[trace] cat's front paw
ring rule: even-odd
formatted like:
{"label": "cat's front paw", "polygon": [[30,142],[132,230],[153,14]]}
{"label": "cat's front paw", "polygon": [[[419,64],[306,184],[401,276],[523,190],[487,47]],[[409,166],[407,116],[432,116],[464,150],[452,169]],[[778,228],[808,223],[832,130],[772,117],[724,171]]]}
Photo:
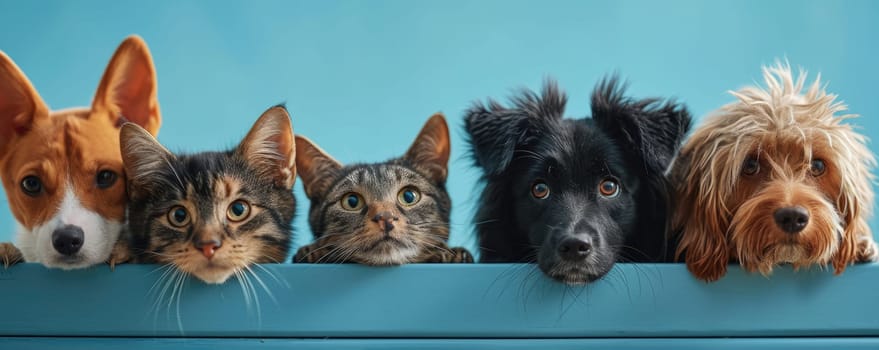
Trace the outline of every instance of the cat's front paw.
{"label": "cat's front paw", "polygon": [[472,255],[467,249],[460,247],[451,247],[450,250],[452,254],[451,258],[449,262],[452,263],[473,263],[475,259],[474,259]]}
{"label": "cat's front paw", "polygon": [[457,247],[453,247],[451,248],[444,248],[441,250],[433,252],[429,257],[421,262],[432,263],[474,263],[474,258],[465,248]]}
{"label": "cat's front paw", "polygon": [[118,264],[122,264],[130,262],[133,260],[133,255],[129,246],[126,241],[119,240],[115,245],[107,262],[112,270],[115,270],[115,266]]}
{"label": "cat's front paw", "polygon": [[0,243],[0,262],[2,262],[5,268],[23,261],[23,257],[20,250],[11,243],[5,242]]}
{"label": "cat's front paw", "polygon": [[316,263],[320,257],[313,245],[305,245],[307,246],[300,247],[297,252],[294,256],[292,260],[293,263]]}

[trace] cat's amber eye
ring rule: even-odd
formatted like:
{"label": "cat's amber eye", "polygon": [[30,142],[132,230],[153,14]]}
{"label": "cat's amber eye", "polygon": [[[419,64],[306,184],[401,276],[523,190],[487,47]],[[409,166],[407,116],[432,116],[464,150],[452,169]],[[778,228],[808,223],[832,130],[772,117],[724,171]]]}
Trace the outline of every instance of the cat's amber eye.
{"label": "cat's amber eye", "polygon": [[544,182],[539,180],[532,184],[531,191],[532,196],[538,199],[544,199],[548,197],[550,193],[550,189],[548,185]]}
{"label": "cat's amber eye", "polygon": [[759,161],[756,156],[750,156],[743,162],[742,169],[742,173],[746,175],[754,175],[758,173],[760,169]]}
{"label": "cat's amber eye", "polygon": [[414,205],[419,202],[421,198],[421,194],[419,190],[414,187],[408,186],[401,190],[398,194],[398,199],[399,203],[405,206],[410,206]]}
{"label": "cat's amber eye", "polygon": [[357,211],[363,208],[365,202],[362,196],[357,193],[352,192],[345,194],[342,198],[340,202],[341,207],[345,210],[350,211]]}
{"label": "cat's amber eye", "polygon": [[237,222],[244,220],[248,217],[251,211],[250,204],[243,200],[236,200],[230,204],[227,210],[227,216],[230,221]]}
{"label": "cat's amber eye", "polygon": [[190,223],[191,219],[189,213],[184,207],[180,206],[176,206],[171,208],[167,215],[168,220],[171,225],[177,227],[182,227]]}
{"label": "cat's amber eye", "polygon": [[825,173],[826,169],[826,165],[824,161],[821,159],[815,159],[811,161],[810,170],[811,175],[816,177],[821,175]]}
{"label": "cat's amber eye", "polygon": [[616,197],[620,192],[620,185],[616,180],[608,178],[603,180],[598,187],[599,192],[603,197],[610,198]]}

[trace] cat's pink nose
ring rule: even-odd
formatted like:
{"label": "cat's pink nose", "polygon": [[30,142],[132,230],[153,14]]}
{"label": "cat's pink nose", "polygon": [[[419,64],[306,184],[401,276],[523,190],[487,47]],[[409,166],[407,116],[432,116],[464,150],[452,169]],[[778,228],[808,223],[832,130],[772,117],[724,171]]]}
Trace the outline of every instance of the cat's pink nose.
{"label": "cat's pink nose", "polygon": [[211,259],[214,255],[217,249],[221,248],[221,242],[216,240],[211,240],[207,241],[200,241],[196,243],[196,247],[201,250],[202,250],[203,254],[206,258]]}

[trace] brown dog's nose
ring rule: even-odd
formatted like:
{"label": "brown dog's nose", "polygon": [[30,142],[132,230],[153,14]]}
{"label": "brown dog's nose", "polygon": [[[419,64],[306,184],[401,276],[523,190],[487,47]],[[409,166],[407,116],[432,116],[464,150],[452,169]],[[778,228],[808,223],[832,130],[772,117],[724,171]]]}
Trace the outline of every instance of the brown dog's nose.
{"label": "brown dog's nose", "polygon": [[392,221],[400,220],[399,218],[388,211],[380,212],[373,217],[372,220],[377,223],[384,233],[387,233],[394,229],[394,225]]}
{"label": "brown dog's nose", "polygon": [[211,259],[214,255],[217,249],[219,249],[222,245],[221,241],[214,239],[209,240],[200,240],[195,243],[196,248],[202,250],[203,254],[206,258]]}
{"label": "brown dog's nose", "polygon": [[799,233],[801,231],[806,227],[809,221],[809,214],[807,210],[800,206],[795,206],[791,207],[786,207],[775,210],[774,217],[775,221],[779,228],[788,233],[793,234]]}

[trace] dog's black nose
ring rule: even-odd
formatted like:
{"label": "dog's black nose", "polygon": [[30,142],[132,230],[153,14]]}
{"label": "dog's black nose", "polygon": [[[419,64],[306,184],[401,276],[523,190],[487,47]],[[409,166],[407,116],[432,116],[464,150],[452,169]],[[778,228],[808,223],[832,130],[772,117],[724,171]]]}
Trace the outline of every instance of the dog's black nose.
{"label": "dog's black nose", "polygon": [[586,258],[592,250],[592,246],[589,242],[575,238],[567,238],[559,244],[558,251],[562,259],[572,261],[581,260]]}
{"label": "dog's black nose", "polygon": [[800,206],[795,206],[791,207],[786,207],[775,210],[774,218],[777,225],[784,231],[791,234],[795,234],[798,233],[804,229],[808,223],[809,219],[809,214],[807,210]]}
{"label": "dog's black nose", "polygon": [[52,243],[55,250],[64,255],[69,256],[73,255],[81,249],[84,241],[84,233],[80,227],[72,225],[67,225],[57,229],[53,232],[52,239]]}

